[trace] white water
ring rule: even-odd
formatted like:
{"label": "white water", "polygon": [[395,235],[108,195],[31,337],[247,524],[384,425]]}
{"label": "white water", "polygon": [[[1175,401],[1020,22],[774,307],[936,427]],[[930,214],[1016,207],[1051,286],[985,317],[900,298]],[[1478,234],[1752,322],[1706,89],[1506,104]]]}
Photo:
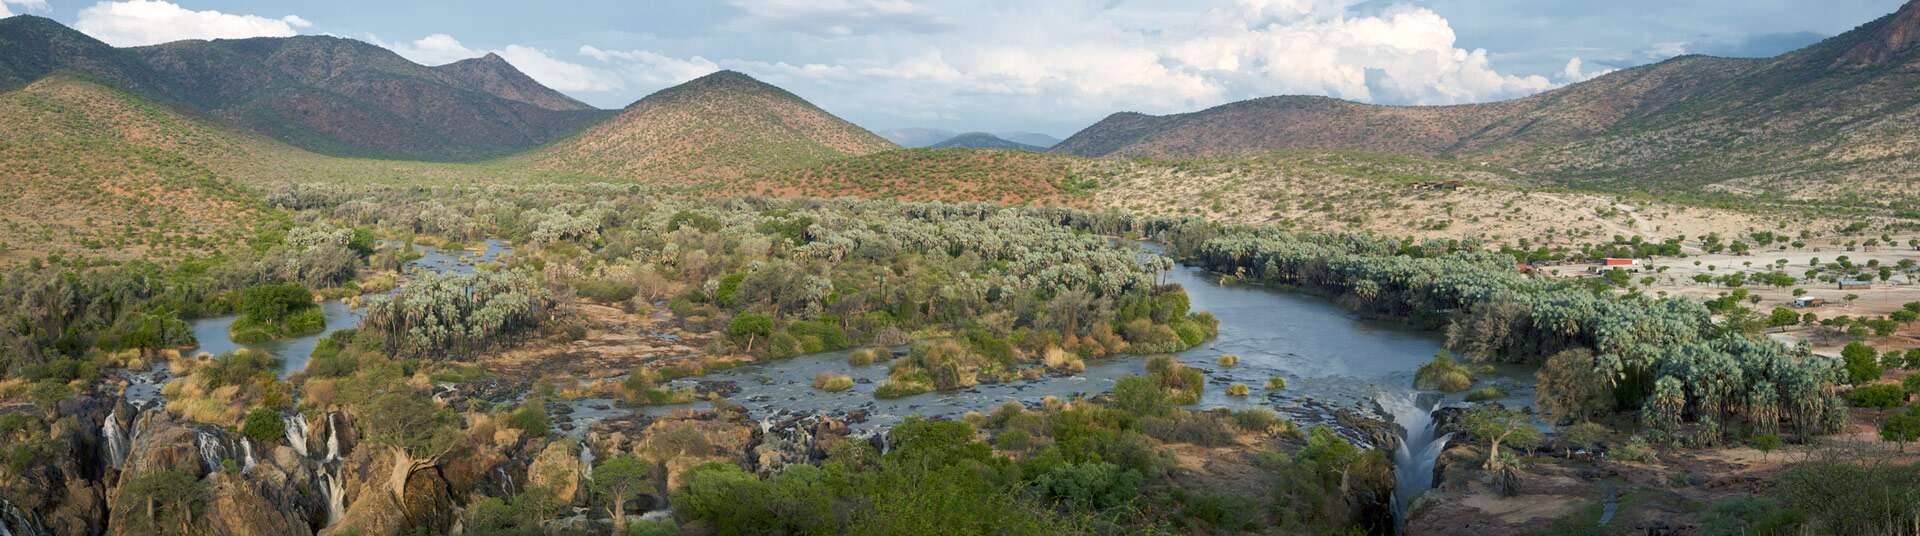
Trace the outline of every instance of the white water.
{"label": "white water", "polygon": [[1411,502],[1432,487],[1436,462],[1450,438],[1450,434],[1436,437],[1432,413],[1440,397],[1410,392],[1401,394],[1383,394],[1378,397],[1379,404],[1404,431],[1399,445],[1394,454],[1396,484],[1392,506],[1396,522],[1402,521]]}
{"label": "white water", "polygon": [[331,462],[337,461],[340,459],[337,421],[335,413],[328,413],[328,422],[327,456],[325,462]]}
{"label": "white water", "polygon": [[[130,444],[118,417],[116,408],[107,415],[102,427],[102,433],[107,445],[108,462],[113,469],[122,469],[129,454]],[[0,530],[6,530],[1,526]]]}
{"label": "white water", "polygon": [[303,416],[297,414],[283,418],[286,432],[286,439],[290,447],[302,458],[307,458],[309,455],[307,443],[309,431],[306,421]]}
{"label": "white water", "polygon": [[245,471],[253,467],[256,463],[250,439],[243,437],[241,440],[242,454],[243,452],[241,470]]}
{"label": "white water", "polygon": [[335,464],[324,467],[318,476],[320,492],[326,497],[329,509],[327,518],[324,526],[332,526],[339,522],[344,517],[346,508],[344,494],[344,487],[342,479],[334,473],[339,470]]}
{"label": "white water", "polygon": [[15,505],[4,499],[0,499],[0,536],[43,536],[47,534],[38,524],[37,520],[22,511]]}
{"label": "white water", "polygon": [[226,448],[219,438],[210,432],[204,431],[196,431],[196,444],[200,457],[205,464],[209,472],[220,471],[222,467],[222,462],[227,456]]}
{"label": "white water", "polygon": [[583,467],[583,474],[587,480],[591,480],[594,470],[594,466],[595,456],[591,447],[583,441],[580,443],[581,449],[579,456],[579,460]]}

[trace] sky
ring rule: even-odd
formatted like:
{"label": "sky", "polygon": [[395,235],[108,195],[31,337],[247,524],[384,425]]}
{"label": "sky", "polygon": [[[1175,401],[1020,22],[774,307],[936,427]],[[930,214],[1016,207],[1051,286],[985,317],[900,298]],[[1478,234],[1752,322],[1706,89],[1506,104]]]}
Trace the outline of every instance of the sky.
{"label": "sky", "polygon": [[660,89],[721,69],[738,70],[792,91],[827,110],[873,130],[913,127],[1068,135],[1114,112],[1179,113],[1261,96],[1307,93],[1382,104],[1451,104],[1510,99],[1686,53],[1767,57],[1840,33],[1896,10],[1904,0],[581,0],[572,2],[355,0],[320,2],[268,0],[0,0],[0,13],[48,16],[117,46],[138,46],[181,39],[324,34],[368,41],[430,66],[495,52],[537,80],[597,107],[618,108]]}

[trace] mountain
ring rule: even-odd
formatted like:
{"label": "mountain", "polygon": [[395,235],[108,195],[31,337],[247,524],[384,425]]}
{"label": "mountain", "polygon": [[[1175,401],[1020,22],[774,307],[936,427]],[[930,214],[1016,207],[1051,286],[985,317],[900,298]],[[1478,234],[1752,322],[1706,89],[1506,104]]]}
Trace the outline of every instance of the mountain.
{"label": "mountain", "polygon": [[1059,144],[1061,140],[1052,136],[1040,133],[1026,132],[1003,132],[995,134],[1000,138],[1017,143],[1044,148],[1050,148]]}
{"label": "mountain", "polygon": [[158,101],[175,104],[306,149],[339,155],[435,160],[465,160],[487,158],[523,151],[571,135],[613,114],[592,109],[541,86],[495,56],[434,68],[415,64],[387,50],[358,41],[325,36],[181,41],[145,47],[115,48],[44,17],[18,16],[0,20],[0,89],[17,88],[55,72],[74,72]]}
{"label": "mountain", "polygon": [[944,141],[934,144],[929,148],[938,149],[961,148],[959,149],[991,149],[1032,151],[1037,152],[1044,151],[1045,148],[1014,142],[983,132],[973,132],[959,135]]}
{"label": "mountain", "polygon": [[869,154],[896,147],[887,140],[839,118],[786,91],[737,72],[723,70],[653,94],[630,105],[616,117],[533,155],[542,165],[551,169],[605,176],[682,183],[735,178],[758,172],[805,166],[829,160]]}
{"label": "mountain", "polygon": [[947,130],[927,128],[898,128],[879,131],[877,134],[899,146],[910,148],[925,148],[952,138],[959,133]]}
{"label": "mountain", "polygon": [[258,145],[240,135],[118,89],[72,75],[55,74],[0,95],[0,181],[0,245],[0,264],[51,255],[127,258],[185,258],[210,254],[257,222],[262,205],[229,175],[210,168],[205,162],[233,157],[256,160]]}
{"label": "mountain", "polygon": [[507,62],[503,57],[491,52],[482,57],[464,60],[431,68],[436,72],[468,89],[478,91],[509,100],[533,105],[547,110],[566,111],[593,110],[591,106],[542,85]]}
{"label": "mountain", "polygon": [[1920,173],[1920,100],[1920,19],[1920,0],[1913,0],[1896,13],[1804,49],[1769,59],[1737,59],[1689,56],[1617,72],[1530,97],[1502,102],[1453,106],[1380,106],[1320,97],[1282,96],[1232,103],[1193,113],[1159,116],[1117,113],[1061,142],[1053,151],[1073,155],[1179,159],[1241,157],[1288,149],[1353,150],[1450,158],[1503,166],[1531,176],[1572,184],[1624,189],[1766,193],[1803,197],[1830,197],[1835,183],[1846,182],[1847,189],[1913,195],[1900,181]]}
{"label": "mountain", "polygon": [[[875,133],[902,147],[915,148],[929,148],[963,134],[954,131],[930,128],[899,128],[879,131]],[[1000,132],[989,134],[1003,140],[1044,149],[1052,147],[1060,143],[1059,139],[1041,133],[1025,132]]]}

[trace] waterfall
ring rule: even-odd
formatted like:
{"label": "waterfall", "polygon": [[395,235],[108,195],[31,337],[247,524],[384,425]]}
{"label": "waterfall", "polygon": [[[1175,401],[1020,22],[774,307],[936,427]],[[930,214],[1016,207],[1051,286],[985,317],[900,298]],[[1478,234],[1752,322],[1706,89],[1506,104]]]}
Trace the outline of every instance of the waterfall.
{"label": "waterfall", "polygon": [[115,469],[122,469],[129,454],[130,444],[124,428],[121,424],[117,414],[117,407],[107,415],[102,427],[102,434],[106,441],[107,455],[107,460],[110,466]]}
{"label": "waterfall", "polygon": [[590,446],[583,440],[581,443],[581,451],[579,455],[579,459],[583,467],[583,472],[584,476],[587,480],[591,480],[593,474],[595,457]]}
{"label": "waterfall", "polygon": [[505,471],[505,465],[495,468],[496,474],[500,477],[503,483],[502,492],[509,497],[515,495],[514,488],[514,482],[510,474]]}
{"label": "waterfall", "polygon": [[346,507],[344,485],[340,477],[334,473],[339,469],[333,466],[322,467],[318,475],[320,493],[326,498],[328,506],[328,514],[324,526],[332,526],[344,518]]}
{"label": "waterfall", "polygon": [[309,455],[307,442],[309,431],[305,418],[298,414],[283,417],[286,433],[286,439],[290,447],[302,458],[307,458]]}
{"label": "waterfall", "polygon": [[1407,509],[1414,499],[1432,487],[1435,467],[1439,456],[1444,450],[1451,434],[1435,437],[1436,432],[1432,412],[1439,399],[1437,396],[1423,396],[1419,393],[1406,393],[1398,395],[1383,394],[1376,400],[1402,430],[1401,441],[1394,454],[1396,484],[1392,505],[1396,523],[1402,523]]}
{"label": "waterfall", "polygon": [[1,497],[0,500],[0,536],[44,536],[48,534],[41,526],[33,514],[21,511],[17,506]]}
{"label": "waterfall", "polygon": [[209,472],[216,472],[222,470],[222,463],[227,457],[227,447],[216,434],[203,430],[197,430],[196,435],[196,445],[202,460]]}
{"label": "waterfall", "polygon": [[325,461],[330,462],[340,460],[337,419],[335,413],[328,413],[328,420],[327,456]]}
{"label": "waterfall", "polygon": [[254,466],[256,462],[251,445],[250,439],[243,437],[240,441],[241,449],[243,454],[241,470],[244,471],[249,469]]}

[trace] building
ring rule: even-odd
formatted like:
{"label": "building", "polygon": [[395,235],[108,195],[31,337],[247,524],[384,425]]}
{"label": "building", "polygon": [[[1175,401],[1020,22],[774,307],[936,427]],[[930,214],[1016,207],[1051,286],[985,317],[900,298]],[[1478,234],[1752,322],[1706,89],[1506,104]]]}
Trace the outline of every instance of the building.
{"label": "building", "polygon": [[1808,296],[1796,297],[1792,304],[1793,308],[1806,308],[1819,307],[1826,304],[1826,299]]}
{"label": "building", "polygon": [[1840,290],[1862,290],[1871,289],[1872,285],[1870,281],[1857,279],[1840,279],[1838,285]]}
{"label": "building", "polygon": [[1636,259],[1620,258],[1605,258],[1602,264],[1607,267],[1635,267],[1640,265],[1640,261]]}

